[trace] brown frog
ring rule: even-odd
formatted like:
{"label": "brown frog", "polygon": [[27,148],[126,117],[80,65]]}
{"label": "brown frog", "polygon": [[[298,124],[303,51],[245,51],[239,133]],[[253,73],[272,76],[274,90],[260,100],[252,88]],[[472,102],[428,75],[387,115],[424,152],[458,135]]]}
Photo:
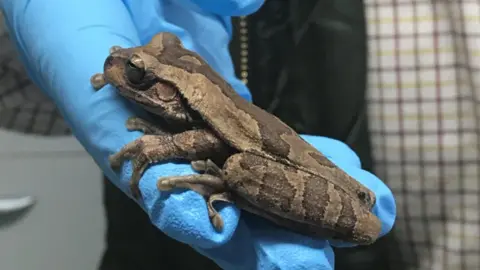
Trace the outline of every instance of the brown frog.
{"label": "brown frog", "polygon": [[98,90],[108,83],[114,86],[122,96],[138,104],[164,122],[163,126],[151,123],[139,118],[132,118],[127,121],[127,129],[132,130],[142,130],[145,135],[127,145],[110,157],[112,168],[119,168],[125,159],[132,159],[133,173],[130,183],[133,196],[139,198],[138,182],[149,164],[179,159],[189,161],[198,174],[160,178],[157,185],[160,190],[168,190],[179,187],[194,190],[206,198],[209,215],[213,226],[220,231],[223,227],[223,220],[213,206],[214,201],[234,202],[240,208],[265,218],[276,224],[303,234],[342,240],[358,244],[371,244],[377,239],[381,230],[381,222],[371,211],[376,201],[375,194],[344,172],[282,121],[239,96],[227,82],[209,66],[207,62],[196,53],[184,48],[179,38],[170,33],[158,33],[147,45],[131,48],[112,47],[104,66],[104,73],[92,76],[91,83]]}

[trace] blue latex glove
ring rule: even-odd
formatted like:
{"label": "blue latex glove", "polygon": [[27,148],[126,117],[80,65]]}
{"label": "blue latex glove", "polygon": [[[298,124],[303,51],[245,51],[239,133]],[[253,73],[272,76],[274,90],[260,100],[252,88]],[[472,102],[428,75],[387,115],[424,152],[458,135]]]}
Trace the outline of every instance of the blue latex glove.
{"label": "blue latex glove", "polygon": [[[102,71],[103,63],[112,44],[128,47],[146,43],[158,31],[169,31],[178,35],[186,47],[200,53],[244,98],[251,99],[248,90],[235,76],[227,45],[231,35],[230,16],[252,13],[261,6],[262,0],[184,0],[180,1],[138,0],[86,0],[76,1],[54,0],[0,0],[0,7],[4,13],[11,36],[19,49],[23,61],[31,78],[52,98],[71,127],[75,136],[92,156],[104,172],[120,189],[129,194],[128,185],[131,169],[129,162],[119,175],[110,170],[107,157],[118,150],[124,145],[140,136],[140,132],[128,132],[124,126],[126,119],[135,114],[135,108],[116,94],[110,85],[95,93],[89,83],[90,75]],[[329,241],[316,240],[274,227],[258,217],[243,213],[241,220],[239,210],[231,205],[224,205],[220,211],[225,223],[224,232],[216,233],[209,221],[205,202],[202,197],[192,191],[168,193],[159,193],[155,187],[156,179],[161,176],[193,174],[189,165],[164,164],[154,166],[147,170],[139,184],[144,201],[139,203],[149,215],[152,222],[169,236],[192,246],[201,253],[211,258],[225,269],[333,269],[334,256]],[[389,189],[376,177],[361,169],[358,157],[344,144],[327,138],[303,136],[352,176],[373,190],[379,198],[373,212],[383,221],[382,235],[390,231],[394,223],[395,213],[394,199]]]}

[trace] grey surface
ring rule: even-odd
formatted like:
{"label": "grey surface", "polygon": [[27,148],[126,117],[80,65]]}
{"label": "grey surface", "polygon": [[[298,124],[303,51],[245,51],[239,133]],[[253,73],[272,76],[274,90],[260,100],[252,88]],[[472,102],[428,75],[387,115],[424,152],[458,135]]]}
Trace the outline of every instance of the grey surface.
{"label": "grey surface", "polygon": [[[0,270],[62,270],[66,269],[75,270],[95,269],[101,256],[104,246],[104,239],[105,223],[102,202],[102,187],[101,174],[96,165],[73,138],[66,138],[60,141],[56,138],[34,138],[30,136],[22,136],[15,134],[0,132],[0,172],[1,170],[0,190],[1,194],[27,194],[35,197],[36,203],[27,213],[6,224],[0,222]],[[17,149],[12,142],[17,143],[22,146]],[[8,149],[1,148],[6,145],[10,145]]]}

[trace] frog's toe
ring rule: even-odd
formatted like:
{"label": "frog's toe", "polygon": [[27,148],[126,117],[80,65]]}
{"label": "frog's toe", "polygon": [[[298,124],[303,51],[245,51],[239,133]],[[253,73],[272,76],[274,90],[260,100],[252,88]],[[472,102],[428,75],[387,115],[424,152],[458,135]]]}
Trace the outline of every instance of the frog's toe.
{"label": "frog's toe", "polygon": [[168,191],[174,188],[175,188],[175,184],[167,178],[163,179],[160,179],[157,183],[157,188],[161,191]]}
{"label": "frog's toe", "polygon": [[104,87],[107,83],[105,78],[103,74],[101,73],[96,73],[98,74],[95,74],[90,78],[90,82],[92,86],[95,90],[98,90]]}
{"label": "frog's toe", "polygon": [[207,165],[205,160],[196,160],[191,162],[191,165],[194,170],[200,173],[202,173],[206,171],[207,169]]}
{"label": "frog's toe", "polygon": [[112,154],[114,155],[109,156],[109,162],[112,169],[116,170],[120,169],[121,166],[125,158],[124,156],[118,153],[116,154]]}
{"label": "frog's toe", "polygon": [[135,199],[137,199],[141,197],[140,189],[139,188],[138,183],[134,183],[132,180],[129,185],[130,190],[132,195]]}
{"label": "frog's toe", "polygon": [[109,53],[111,54],[123,48],[119,46],[113,46],[109,49]]}
{"label": "frog's toe", "polygon": [[211,216],[210,219],[212,224],[215,229],[215,230],[219,232],[223,230],[224,224],[223,220],[219,213],[218,212]]}

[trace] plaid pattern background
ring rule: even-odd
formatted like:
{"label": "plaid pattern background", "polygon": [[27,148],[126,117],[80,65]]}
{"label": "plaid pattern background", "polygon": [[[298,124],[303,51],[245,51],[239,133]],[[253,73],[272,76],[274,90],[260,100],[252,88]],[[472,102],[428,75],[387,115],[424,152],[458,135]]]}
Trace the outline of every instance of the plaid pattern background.
{"label": "plaid pattern background", "polygon": [[376,173],[390,186],[396,196],[398,215],[395,231],[401,246],[402,254],[391,254],[392,265],[400,258],[408,265],[408,269],[437,270],[453,270],[480,269],[480,188],[479,161],[480,109],[480,0],[437,1],[433,0],[366,0],[366,16],[368,21],[369,59],[368,96],[370,124]]}
{"label": "plaid pattern background", "polygon": [[[480,141],[480,100],[480,0],[365,0],[368,25],[369,53],[369,79],[368,95],[370,124],[376,173],[386,181],[395,194],[398,208],[398,219],[394,230],[401,247],[402,254],[391,254],[392,270],[400,260],[408,265],[408,269],[431,270],[451,270],[480,269]],[[14,57],[3,26],[0,21],[0,127],[21,132],[46,135],[69,135],[68,129],[53,106],[27,78],[20,64]]]}

